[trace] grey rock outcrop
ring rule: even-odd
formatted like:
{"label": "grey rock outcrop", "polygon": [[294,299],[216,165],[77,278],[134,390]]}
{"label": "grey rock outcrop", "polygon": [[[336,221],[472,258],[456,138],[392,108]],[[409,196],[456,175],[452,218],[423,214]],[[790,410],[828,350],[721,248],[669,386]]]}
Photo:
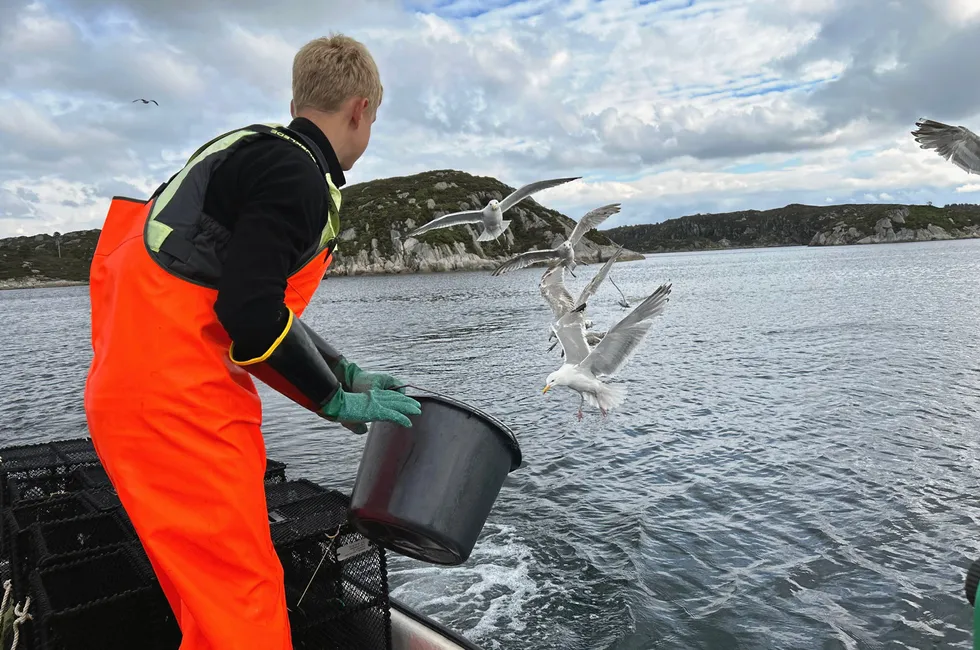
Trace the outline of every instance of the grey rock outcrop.
{"label": "grey rock outcrop", "polygon": [[[861,245],[887,243],[916,242],[972,238],[980,238],[980,226],[967,226],[961,229],[953,227],[948,230],[935,224],[930,224],[925,228],[900,228],[897,232],[894,228],[895,223],[904,224],[908,211],[903,208],[876,222],[872,233],[864,234],[853,227],[849,228],[839,223],[832,231],[822,231],[815,234],[809,246],[827,246],[856,244]],[[900,214],[904,210],[905,214]]]}
{"label": "grey rock outcrop", "polygon": [[[486,257],[479,253],[469,251],[463,242],[448,244],[430,244],[410,237],[403,240],[393,255],[380,255],[374,246],[370,254],[362,248],[354,257],[338,257],[331,266],[327,275],[393,274],[462,271],[491,270],[510,256]],[[594,264],[604,262],[616,250],[616,246],[587,243],[577,248],[577,260],[582,264]],[[619,261],[643,259],[641,255],[631,252],[624,252]],[[392,236],[393,244],[397,237],[394,230]]]}

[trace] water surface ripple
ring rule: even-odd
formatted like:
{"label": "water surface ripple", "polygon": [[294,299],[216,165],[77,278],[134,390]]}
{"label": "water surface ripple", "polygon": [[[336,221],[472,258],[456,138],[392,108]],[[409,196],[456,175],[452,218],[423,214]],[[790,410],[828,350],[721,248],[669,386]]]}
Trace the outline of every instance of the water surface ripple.
{"label": "water surface ripple", "polygon": [[[661,255],[614,266],[613,276],[634,303],[665,280],[673,281],[673,297],[665,313],[619,379],[630,389],[627,402],[605,420],[592,411],[576,422],[577,396],[564,390],[539,395],[544,379],[560,360],[547,350],[547,310],[536,289],[541,270],[526,269],[495,278],[479,273],[327,279],[304,318],[362,366],[386,368],[408,380],[468,401],[513,426],[521,441],[526,465],[509,477],[469,562],[445,569],[393,556],[390,577],[395,595],[491,649],[545,648],[580,649],[712,648],[738,649],[969,648],[971,613],[961,591],[964,569],[980,552],[980,348],[976,336],[980,305],[980,241],[821,249],[796,248]],[[87,288],[0,291],[0,324],[6,340],[0,352],[0,436],[5,444],[86,434],[81,392],[90,357]],[[364,439],[319,421],[262,385],[268,454],[289,463],[289,473],[350,490]],[[589,307],[600,326],[624,315],[609,284]],[[599,267],[585,267],[569,284],[575,294]]]}

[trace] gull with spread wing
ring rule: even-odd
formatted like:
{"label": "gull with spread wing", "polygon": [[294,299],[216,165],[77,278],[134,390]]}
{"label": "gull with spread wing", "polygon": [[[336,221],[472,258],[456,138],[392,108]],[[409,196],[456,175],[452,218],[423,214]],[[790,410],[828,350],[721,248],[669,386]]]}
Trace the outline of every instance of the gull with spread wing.
{"label": "gull with spread wing", "polygon": [[950,125],[923,118],[916,122],[917,130],[911,132],[921,149],[933,149],[943,158],[971,174],[980,174],[980,138],[966,127]]}
{"label": "gull with spread wing", "polygon": [[568,313],[558,320],[557,335],[565,353],[565,363],[547,377],[542,393],[546,393],[555,386],[566,386],[579,393],[581,399],[577,417],[582,420],[582,408],[585,402],[598,407],[604,417],[610,409],[618,407],[624,401],[627,390],[621,386],[610,386],[601,381],[599,377],[609,377],[616,373],[636,350],[651,328],[653,318],[661,313],[669,300],[671,285],[667,283],[662,285],[626,316],[607,331],[601,342],[591,351],[585,338],[584,319],[584,303]]}
{"label": "gull with spread wing", "polygon": [[563,178],[539,181],[522,186],[499,202],[492,198],[482,210],[469,210],[447,214],[436,218],[409,233],[407,237],[416,237],[432,230],[467,224],[483,224],[483,229],[477,241],[485,241],[496,240],[509,226],[510,220],[503,220],[503,213],[524,199],[536,192],[575,180],[582,177]]}
{"label": "gull with spread wing", "polygon": [[[586,303],[597,291],[601,284],[608,275],[611,268],[624,249],[621,245],[609,258],[596,274],[582,290],[579,295],[577,301],[573,299],[564,284],[564,275],[565,267],[560,264],[554,264],[546,270],[539,284],[539,289],[542,296],[551,308],[556,321],[573,309]],[[587,343],[591,346],[596,346],[605,334],[604,332],[586,332]],[[549,340],[556,337],[555,324],[550,325]],[[592,328],[592,322],[584,319],[584,325],[586,329]],[[550,347],[549,351],[555,347],[557,342]]]}
{"label": "gull with spread wing", "polygon": [[622,204],[616,203],[597,208],[589,212],[578,221],[568,239],[553,249],[527,251],[512,258],[499,265],[491,274],[496,276],[509,271],[522,268],[538,262],[544,262],[557,261],[572,273],[577,265],[575,259],[574,248],[586,233],[602,223],[611,216],[619,212]]}

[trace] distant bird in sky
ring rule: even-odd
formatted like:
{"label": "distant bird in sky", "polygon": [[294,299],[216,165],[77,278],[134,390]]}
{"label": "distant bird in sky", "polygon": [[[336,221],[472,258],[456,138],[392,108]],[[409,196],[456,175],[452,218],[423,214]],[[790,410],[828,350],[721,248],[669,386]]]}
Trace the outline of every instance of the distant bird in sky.
{"label": "distant bird in sky", "polygon": [[916,122],[917,130],[911,132],[921,149],[933,149],[942,157],[969,173],[974,174],[980,174],[980,138],[966,127],[950,125],[923,118]]}
{"label": "distant bird in sky", "polygon": [[616,203],[600,207],[589,212],[581,218],[574,228],[569,238],[554,249],[534,250],[520,254],[506,261],[497,267],[491,274],[495,276],[539,262],[546,262],[557,261],[574,274],[574,270],[577,265],[575,259],[574,248],[586,233],[602,223],[611,216],[620,211],[620,204]]}
{"label": "distant bird in sky", "polygon": [[132,103],[139,102],[141,101],[142,103],[147,104],[151,103],[151,102],[156,105],[159,106],[158,102],[155,100],[149,100],[141,98],[137,99],[134,99]]}
{"label": "distant bird in sky", "polygon": [[508,228],[510,221],[502,218],[504,212],[532,194],[536,192],[578,179],[581,177],[568,177],[534,182],[520,187],[502,200],[491,199],[485,207],[479,210],[469,210],[447,214],[434,219],[409,233],[407,237],[417,237],[432,230],[466,224],[483,224],[482,232],[478,237],[478,241],[488,241],[497,239]]}

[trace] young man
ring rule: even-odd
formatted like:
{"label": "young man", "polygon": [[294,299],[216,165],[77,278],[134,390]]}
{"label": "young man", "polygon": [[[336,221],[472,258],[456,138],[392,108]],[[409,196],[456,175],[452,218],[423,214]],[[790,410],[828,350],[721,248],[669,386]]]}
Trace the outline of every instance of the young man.
{"label": "young man", "polygon": [[411,426],[407,415],[420,413],[419,403],[396,390],[402,383],[387,374],[361,371],[299,319],[331,262],[338,232],[343,175],[365,151],[383,92],[376,66],[365,46],[343,35],[313,40],[298,52],[293,63],[292,121],[288,128],[256,125],[221,135],[199,149],[185,166],[147,201],[114,197],[101,234],[90,273],[93,358],[86,385],[85,406],[92,440],[147,553],[180,626],[183,650],[290,649],[291,644],[281,567],[271,541],[264,494],[265,448],[260,428],[262,411],[253,376],[323,417],[362,434],[368,421],[389,420]]}

